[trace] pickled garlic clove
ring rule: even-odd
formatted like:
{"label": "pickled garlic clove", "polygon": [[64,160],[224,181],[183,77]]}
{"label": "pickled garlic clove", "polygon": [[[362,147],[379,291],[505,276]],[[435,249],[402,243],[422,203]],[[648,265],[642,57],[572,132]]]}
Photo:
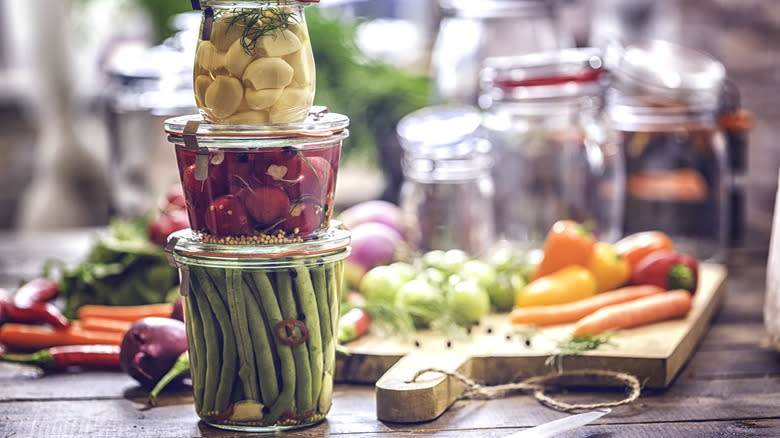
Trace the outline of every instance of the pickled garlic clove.
{"label": "pickled garlic clove", "polygon": [[250,400],[241,400],[233,404],[232,413],[229,418],[234,421],[238,422],[251,421],[258,421],[262,419],[264,415],[263,411],[264,405],[258,402]]}
{"label": "pickled garlic clove", "polygon": [[219,51],[227,51],[233,43],[241,38],[246,27],[240,22],[232,22],[234,15],[226,15],[228,16],[213,19],[212,30],[210,40]]}
{"label": "pickled garlic clove", "polygon": [[207,75],[198,75],[194,81],[194,87],[195,95],[197,102],[200,106],[204,106],[206,91],[213,81],[211,77]]}
{"label": "pickled garlic clove", "polygon": [[313,54],[311,46],[307,44],[304,44],[299,51],[286,56],[283,58],[292,68],[294,72],[292,81],[292,85],[298,87],[307,87],[313,85],[315,82],[315,66]]}
{"label": "pickled garlic clove", "polygon": [[287,29],[294,33],[302,44],[309,40],[309,36],[307,27],[305,23],[291,21],[288,24]]}
{"label": "pickled garlic clove", "polygon": [[256,90],[275,88],[285,88],[292,80],[294,72],[292,67],[286,62],[280,58],[270,57],[272,58],[261,58],[254,61],[246,67],[243,77],[244,83]]}
{"label": "pickled garlic clove", "polygon": [[301,121],[305,118],[313,101],[314,94],[311,90],[303,88],[285,88],[280,97],[271,108],[268,120],[272,123],[289,123]]}
{"label": "pickled garlic clove", "polygon": [[241,77],[245,69],[254,58],[253,54],[247,52],[243,46],[240,38],[231,44],[225,55],[225,67],[231,74],[237,77]]}
{"label": "pickled garlic clove", "polygon": [[262,47],[268,56],[275,57],[287,55],[297,51],[301,49],[301,43],[298,37],[291,31],[285,29],[280,32],[276,32],[263,36],[258,39],[258,47]]}
{"label": "pickled garlic clove", "polygon": [[255,90],[247,89],[245,92],[245,100],[250,108],[256,110],[261,110],[269,107],[275,103],[279,98],[282,95],[283,89],[279,88],[268,88],[270,89]]}
{"label": "pickled garlic clove", "polygon": [[219,51],[215,45],[209,41],[201,41],[198,46],[195,57],[196,63],[209,72],[213,72],[225,66],[225,55]]}
{"label": "pickled garlic clove", "polygon": [[252,125],[267,124],[269,120],[267,112],[251,111],[242,111],[234,114],[226,118],[225,121],[226,124],[241,125]]}
{"label": "pickled garlic clove", "polygon": [[223,119],[235,113],[242,101],[243,97],[243,88],[239,80],[230,76],[220,75],[214,81],[207,89],[205,95],[205,105],[213,114],[218,119]]}

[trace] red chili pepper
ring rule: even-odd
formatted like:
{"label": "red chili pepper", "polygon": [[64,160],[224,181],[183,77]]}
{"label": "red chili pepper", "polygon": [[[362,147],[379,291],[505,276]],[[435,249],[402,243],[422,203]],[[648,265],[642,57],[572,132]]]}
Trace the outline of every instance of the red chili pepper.
{"label": "red chili pepper", "polygon": [[0,354],[0,361],[30,364],[38,366],[47,371],[62,370],[72,367],[109,369],[120,369],[119,357],[120,347],[115,345],[71,345],[51,347],[29,354]]}
{"label": "red chili pepper", "polygon": [[672,251],[660,251],[649,254],[637,264],[632,273],[632,283],[637,284],[647,284],[656,285],[668,290],[683,289],[695,293],[698,281],[698,263],[696,259],[689,255]]}
{"label": "red chili pepper", "polygon": [[18,307],[24,308],[29,307],[36,303],[48,302],[57,297],[59,293],[59,288],[56,282],[50,279],[42,277],[31,280],[20,287],[16,292],[13,298],[14,304]]}
{"label": "red chili pepper", "polygon": [[46,324],[56,329],[60,329],[67,328],[70,324],[59,309],[50,303],[39,302],[33,303],[28,307],[20,307],[12,302],[0,300],[0,308],[2,308],[1,314],[3,314],[6,321],[29,324]]}
{"label": "red chili pepper", "polygon": [[338,341],[341,343],[345,343],[353,340],[365,334],[368,330],[371,320],[369,315],[365,310],[356,307],[351,309],[340,317],[338,329]]}

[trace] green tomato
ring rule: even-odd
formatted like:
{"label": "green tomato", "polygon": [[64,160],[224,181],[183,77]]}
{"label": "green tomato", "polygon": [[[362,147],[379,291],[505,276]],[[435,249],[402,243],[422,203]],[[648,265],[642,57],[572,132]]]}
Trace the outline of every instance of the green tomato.
{"label": "green tomato", "polygon": [[460,270],[459,275],[467,279],[473,279],[483,288],[488,291],[495,287],[497,280],[496,271],[494,267],[483,261],[475,259],[466,262]]}
{"label": "green tomato", "polygon": [[415,278],[402,286],[398,291],[396,298],[396,304],[410,313],[416,327],[428,327],[435,317],[441,313],[445,303],[443,295],[438,288],[429,282],[421,278]]}
{"label": "green tomato", "polygon": [[447,281],[448,277],[445,273],[440,270],[436,268],[428,267],[430,268],[425,268],[422,272],[417,275],[416,278],[421,279],[428,282],[437,287],[442,287],[446,286]]}
{"label": "green tomato", "polygon": [[442,250],[432,250],[423,254],[420,259],[422,262],[424,268],[433,267],[438,269],[443,265],[443,261],[445,252]]}
{"label": "green tomato", "polygon": [[381,265],[373,268],[367,272],[360,281],[360,292],[367,301],[389,303],[393,303],[398,291],[404,283],[399,275],[393,269],[386,265]]}
{"label": "green tomato", "polygon": [[387,266],[399,277],[401,282],[405,283],[411,280],[417,276],[419,272],[414,266],[408,263],[402,262],[395,262]]}
{"label": "green tomato", "polygon": [[462,250],[458,249],[452,249],[445,252],[442,261],[442,266],[440,267],[445,273],[450,274],[458,273],[470,258],[468,254]]}
{"label": "green tomato", "polygon": [[463,280],[453,285],[448,296],[448,305],[452,313],[455,320],[460,324],[472,324],[477,322],[488,313],[490,306],[490,299],[488,293],[474,280]]}
{"label": "green tomato", "polygon": [[488,289],[491,303],[493,304],[497,311],[504,312],[510,311],[514,307],[515,296],[523,289],[526,284],[524,277],[520,272],[503,272],[498,275],[495,287]]}

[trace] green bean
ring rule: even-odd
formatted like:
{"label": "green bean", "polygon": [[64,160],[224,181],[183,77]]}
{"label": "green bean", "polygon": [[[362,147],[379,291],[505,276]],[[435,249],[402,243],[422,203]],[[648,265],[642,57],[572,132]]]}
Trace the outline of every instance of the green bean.
{"label": "green bean", "polygon": [[318,400],[321,390],[323,365],[322,336],[316,294],[309,271],[306,267],[299,266],[295,268],[296,275],[294,281],[298,299],[302,312],[305,316],[305,323],[309,335],[307,342],[309,351],[312,380],[312,400]]}
{"label": "green bean", "polygon": [[[297,413],[302,414],[308,412],[313,408],[312,391],[312,372],[308,353],[305,343],[292,347],[295,365],[296,375],[296,387],[295,396]],[[297,320],[298,316],[292,290],[291,274],[296,271],[279,270],[276,275],[280,307],[283,315],[286,320]]]}
{"label": "green bean", "polygon": [[331,322],[330,308],[328,302],[329,290],[325,275],[325,271],[323,266],[315,266],[310,269],[317,305],[319,311],[320,329],[322,337],[323,365],[323,369],[327,369],[334,364],[335,357],[331,357],[327,354],[330,350],[333,342],[333,335],[334,331]]}
{"label": "green bean", "polygon": [[240,269],[226,269],[226,288],[224,289],[229,315],[236,341],[238,357],[238,375],[242,383],[245,396],[250,400],[260,401],[260,396],[258,392],[257,371],[255,365],[255,353],[253,349],[252,337],[248,323],[246,304],[244,297],[245,293]]}
{"label": "green bean", "polygon": [[[195,274],[220,328],[222,333],[222,367],[219,379],[219,384],[214,405],[214,410],[221,413],[227,409],[230,403],[230,397],[234,380],[236,376],[236,371],[237,351],[233,331],[227,311],[218,291],[215,290],[207,272],[204,268],[193,266],[190,268]],[[212,357],[206,360],[219,362],[217,357]]]}
{"label": "green bean", "polygon": [[[295,362],[291,346],[283,344],[279,338],[272,332],[274,342],[279,360],[279,366],[282,383],[282,388],[276,402],[270,407],[270,411],[263,419],[269,423],[275,423],[282,414],[293,407],[296,383]],[[253,270],[251,278],[256,297],[267,317],[269,327],[272,331],[283,319],[279,303],[276,298],[272,284],[265,272]]]}
{"label": "green bean", "polygon": [[[203,331],[203,323],[194,298],[189,295],[191,291],[187,291],[188,295],[184,300],[187,311],[186,324],[187,334],[189,342],[188,347],[191,365],[191,375],[195,404],[199,409],[202,405],[203,391],[206,368],[205,355],[205,341]],[[183,275],[189,275],[189,272],[185,271]],[[192,287],[192,283],[190,283],[190,288]]]}
{"label": "green bean", "polygon": [[213,314],[205,298],[203,290],[194,276],[191,276],[190,283],[190,289],[188,300],[192,300],[192,307],[198,311],[202,325],[204,346],[203,351],[203,377],[200,381],[203,386],[203,390],[202,401],[200,407],[199,414],[204,415],[211,413],[214,409],[215,400],[218,386],[220,381],[219,377],[222,366],[220,356],[219,336]]}
{"label": "green bean", "polygon": [[[244,295],[244,302],[246,309],[251,338],[254,348],[256,363],[256,369],[259,379],[263,405],[270,407],[277,399],[279,393],[275,363],[263,315],[258,303],[250,292]],[[243,283],[243,278],[238,279]],[[248,284],[246,290],[249,290]]]}
{"label": "green bean", "polygon": [[327,297],[329,298],[330,302],[331,322],[333,326],[333,333],[337,333],[339,317],[340,299],[339,293],[341,284],[338,278],[337,269],[341,264],[343,262],[336,262],[336,265],[329,265],[325,267],[327,286]]}

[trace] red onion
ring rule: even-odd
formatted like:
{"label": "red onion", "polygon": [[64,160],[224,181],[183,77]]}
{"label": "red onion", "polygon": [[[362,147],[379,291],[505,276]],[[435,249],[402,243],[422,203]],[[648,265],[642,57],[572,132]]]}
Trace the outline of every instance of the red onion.
{"label": "red onion", "polygon": [[345,210],[339,215],[339,219],[347,228],[351,230],[359,225],[367,223],[381,223],[392,228],[403,237],[407,237],[407,229],[402,211],[400,207],[392,203],[381,200],[371,200],[356,204]]}

